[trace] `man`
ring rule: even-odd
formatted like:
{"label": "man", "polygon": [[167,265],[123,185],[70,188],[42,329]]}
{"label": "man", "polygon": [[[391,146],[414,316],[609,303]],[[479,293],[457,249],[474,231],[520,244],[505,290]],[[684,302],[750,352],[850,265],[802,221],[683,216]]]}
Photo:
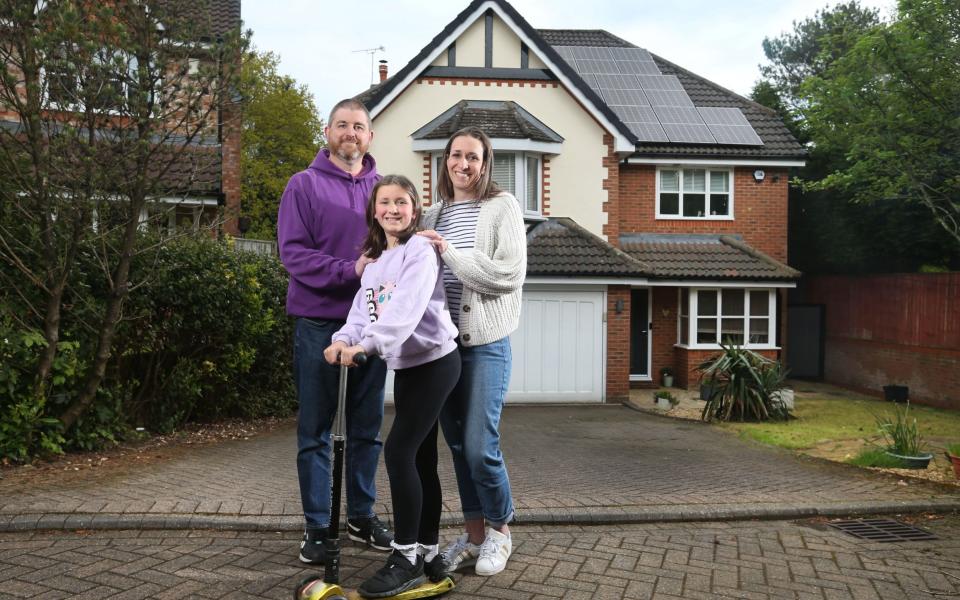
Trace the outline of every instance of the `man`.
{"label": "man", "polygon": [[[294,345],[294,375],[299,403],[297,465],[302,504],[306,523],[299,559],[307,564],[324,564],[324,546],[331,509],[330,433],[337,400],[339,368],[326,364],[322,352],[331,342],[331,337],[344,323],[368,259],[357,255],[367,232],[365,209],[370,190],[379,179],[373,157],[366,153],[373,136],[369,113],[360,102],[347,98],[334,106],[324,132],[329,148],[320,151],[309,168],[291,177],[281,199],[278,217],[278,237],[280,257],[290,276],[286,312],[296,318]],[[364,367],[350,369],[346,407],[347,444],[345,461],[348,537],[380,550],[390,550],[392,535],[372,511],[376,497],[375,476],[382,446],[379,435],[383,413],[383,391],[386,369],[382,360],[373,356]]]}

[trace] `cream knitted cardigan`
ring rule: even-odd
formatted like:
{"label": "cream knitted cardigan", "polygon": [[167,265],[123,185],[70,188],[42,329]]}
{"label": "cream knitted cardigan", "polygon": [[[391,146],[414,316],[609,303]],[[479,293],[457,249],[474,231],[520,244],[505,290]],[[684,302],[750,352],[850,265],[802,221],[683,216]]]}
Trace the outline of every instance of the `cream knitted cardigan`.
{"label": "cream knitted cardigan", "polygon": [[[521,302],[521,291],[526,272],[526,234],[523,218],[517,201],[511,194],[504,192],[480,203],[474,249],[461,251],[449,244],[440,257],[463,284],[459,329],[459,340],[463,346],[475,346],[490,343],[506,337],[518,327]],[[422,229],[434,229],[444,201],[425,209],[421,222]]]}

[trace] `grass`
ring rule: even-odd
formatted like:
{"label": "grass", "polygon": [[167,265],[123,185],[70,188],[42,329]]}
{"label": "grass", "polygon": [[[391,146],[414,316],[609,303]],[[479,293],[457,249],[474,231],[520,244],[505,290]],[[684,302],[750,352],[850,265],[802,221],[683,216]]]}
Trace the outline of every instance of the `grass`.
{"label": "grass", "polygon": [[[835,396],[818,393],[797,393],[794,414],[796,419],[784,422],[742,423],[738,422],[722,423],[716,425],[737,432],[741,437],[793,450],[809,449],[830,441],[873,439],[877,437],[877,417],[894,417],[894,404],[860,395],[851,392]],[[950,411],[911,404],[910,415],[917,419],[922,436],[934,446],[945,447],[945,441],[956,439],[960,426],[960,411]]]}
{"label": "grass", "polygon": [[900,460],[887,454],[884,450],[876,448],[867,448],[862,451],[856,456],[848,461],[849,463],[857,466],[866,467],[899,468],[903,466]]}
{"label": "grass", "polygon": [[954,456],[960,456],[960,443],[951,443],[946,448],[947,452],[948,452]]}

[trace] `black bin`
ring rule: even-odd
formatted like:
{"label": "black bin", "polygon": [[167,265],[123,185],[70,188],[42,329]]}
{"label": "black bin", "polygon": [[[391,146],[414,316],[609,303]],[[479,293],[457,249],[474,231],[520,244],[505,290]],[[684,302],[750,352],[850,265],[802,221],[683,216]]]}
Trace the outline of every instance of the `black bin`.
{"label": "black bin", "polygon": [[883,387],[884,396],[887,401],[898,402],[906,402],[908,399],[908,394],[909,390],[908,386],[896,385],[887,385]]}

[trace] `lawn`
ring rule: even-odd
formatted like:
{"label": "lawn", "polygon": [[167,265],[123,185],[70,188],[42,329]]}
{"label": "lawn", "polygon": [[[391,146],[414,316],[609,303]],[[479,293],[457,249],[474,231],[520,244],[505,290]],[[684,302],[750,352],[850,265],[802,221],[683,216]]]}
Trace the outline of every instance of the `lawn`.
{"label": "lawn", "polygon": [[892,416],[895,404],[831,386],[793,382],[796,393],[794,419],[787,422],[747,423],[714,423],[744,438],[830,460],[864,466],[873,466],[902,475],[960,485],[944,453],[945,446],[960,442],[960,411],[943,410],[912,404],[908,410],[911,418],[916,418],[922,438],[926,443],[926,450],[935,456],[927,470],[892,469],[883,463],[884,456],[870,442],[878,442],[877,416]]}

